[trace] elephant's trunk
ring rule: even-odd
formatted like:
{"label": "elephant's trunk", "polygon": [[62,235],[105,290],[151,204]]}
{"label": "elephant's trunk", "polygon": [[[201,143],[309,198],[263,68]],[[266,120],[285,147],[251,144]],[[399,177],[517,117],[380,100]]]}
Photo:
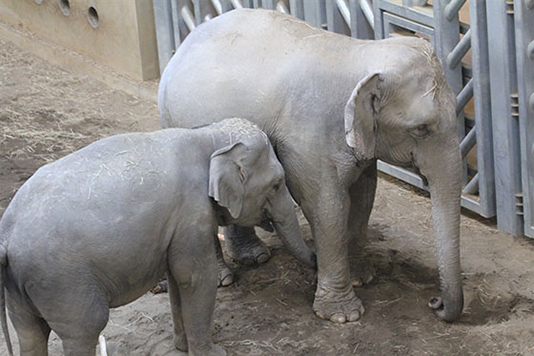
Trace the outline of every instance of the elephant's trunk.
{"label": "elephant's trunk", "polygon": [[316,255],[309,248],[303,240],[297,217],[292,200],[287,187],[283,186],[276,199],[282,201],[278,202],[271,201],[272,206],[271,217],[274,228],[284,244],[296,258],[308,266],[316,269],[317,267]]}
{"label": "elephant's trunk", "polygon": [[439,160],[434,158],[429,163],[427,160],[427,167],[420,167],[429,182],[432,205],[433,222],[442,294],[442,298],[432,298],[429,304],[437,316],[444,321],[451,322],[457,319],[461,314],[463,307],[463,294],[459,247],[460,243],[459,235],[461,204],[461,188],[462,162],[459,147],[455,146],[453,149],[441,151],[446,153]]}

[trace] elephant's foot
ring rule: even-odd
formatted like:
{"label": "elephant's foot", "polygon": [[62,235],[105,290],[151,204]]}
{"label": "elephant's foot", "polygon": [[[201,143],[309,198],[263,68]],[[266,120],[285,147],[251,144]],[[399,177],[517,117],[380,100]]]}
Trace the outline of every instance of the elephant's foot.
{"label": "elephant's foot", "polygon": [[175,335],[174,338],[174,345],[177,350],[184,352],[188,352],[188,344],[187,337],[184,335]]}
{"label": "elephant's foot", "polygon": [[351,280],[352,286],[356,287],[360,287],[371,282],[376,274],[376,271],[373,265],[369,263],[359,263],[351,267]]}
{"label": "elephant's foot", "polygon": [[318,285],[313,306],[314,311],[318,317],[338,323],[353,322],[359,320],[364,313],[365,310],[361,301],[354,293],[352,286],[350,286],[343,291],[335,291],[320,285]]}
{"label": "elephant's foot", "polygon": [[267,262],[271,256],[271,253],[268,247],[254,234],[244,239],[241,238],[234,242],[232,238],[226,238],[226,249],[229,256],[234,260],[239,263],[246,265],[262,264]]}
{"label": "elephant's foot", "polygon": [[165,280],[158,282],[151,290],[152,293],[155,294],[164,293],[168,292],[168,290],[167,281]]}
{"label": "elephant's foot", "polygon": [[234,281],[234,275],[232,271],[225,265],[225,266],[220,268],[218,276],[218,287],[225,287],[231,285]]}

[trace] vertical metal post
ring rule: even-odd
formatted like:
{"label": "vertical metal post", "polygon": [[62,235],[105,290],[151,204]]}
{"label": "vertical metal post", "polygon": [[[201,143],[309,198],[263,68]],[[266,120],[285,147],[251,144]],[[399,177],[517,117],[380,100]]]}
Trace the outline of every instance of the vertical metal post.
{"label": "vertical metal post", "polygon": [[487,21],[486,4],[486,0],[470,0],[470,24],[473,35],[471,39],[472,60],[473,72],[473,87],[475,111],[476,132],[477,150],[478,191],[480,199],[481,215],[488,217],[494,216],[496,211],[495,202],[495,180],[493,158],[493,142],[492,121],[491,104],[490,77]]}
{"label": "vertical metal post", "polygon": [[304,20],[304,0],[290,0],[290,7],[291,15],[302,20]]}
{"label": "vertical metal post", "polygon": [[442,61],[444,67],[447,80],[453,90],[457,95],[463,87],[463,80],[460,66],[452,67],[449,64],[447,60],[447,55],[452,52],[460,41],[460,28],[458,14],[457,14],[450,20],[445,17],[445,8],[450,2],[450,0],[435,0],[433,5],[434,9],[435,34],[436,44],[436,51],[438,56]]}
{"label": "vertical metal post", "polygon": [[382,0],[373,0],[372,5],[373,5],[374,23],[374,33],[375,39],[384,39],[385,37],[383,25],[383,16],[381,8],[381,4]]}
{"label": "vertical metal post", "polygon": [[[262,2],[261,4],[264,9],[273,10],[277,9],[276,8],[276,0],[262,0]],[[260,5],[256,3],[254,5],[255,9],[256,8],[260,7]]]}
{"label": "vertical metal post", "polygon": [[161,74],[174,53],[175,47],[175,41],[173,29],[173,23],[171,7],[171,0],[154,0],[153,3],[155,20],[156,34],[158,46],[158,53],[160,74]]}
{"label": "vertical metal post", "polygon": [[374,39],[374,19],[371,23],[366,16],[364,11],[372,12],[371,6],[367,0],[350,0],[349,4],[350,12],[350,17],[351,21],[350,25],[351,31],[351,36],[361,39]]}
{"label": "vertical metal post", "polygon": [[[460,64],[461,58],[456,62],[457,56],[453,56],[453,52],[462,53],[465,46],[465,41],[460,41],[460,28],[458,10],[455,5],[459,1],[453,0],[435,0],[433,5],[434,11],[435,45],[437,56],[441,59],[448,84],[450,85],[455,94],[459,94],[463,87],[463,81],[462,66]],[[459,110],[457,125],[458,131],[458,137],[462,140],[465,135],[465,123],[463,110]],[[464,162],[463,184],[467,183],[467,164]],[[457,9],[455,12],[451,12],[451,8]]]}
{"label": "vertical metal post", "polygon": [[514,4],[515,20],[516,54],[518,82],[518,110],[520,125],[522,180],[522,194],[517,197],[517,209],[519,213],[523,213],[524,227],[524,234],[530,237],[534,238],[534,0],[516,0]]}
{"label": "vertical metal post", "polygon": [[516,201],[515,195],[521,193],[521,175],[519,135],[519,122],[513,107],[517,105],[517,70],[514,56],[515,52],[515,40],[513,10],[506,1],[486,1],[488,20],[488,32],[489,50],[492,55],[489,57],[491,88],[491,100],[493,123],[493,137],[495,176],[495,183],[498,225],[500,230],[517,235],[523,235],[523,220],[516,212]]}
{"label": "vertical metal post", "polygon": [[307,0],[303,3],[304,7],[304,18],[306,21],[321,29],[326,22],[326,17],[325,0]]}
{"label": "vertical metal post", "polygon": [[[349,27],[350,23],[350,18],[348,24],[338,6],[338,1],[344,2],[346,0],[327,0],[326,3],[327,29],[330,31],[343,34],[350,35],[351,32]],[[350,12],[348,12],[345,16],[350,16]]]}

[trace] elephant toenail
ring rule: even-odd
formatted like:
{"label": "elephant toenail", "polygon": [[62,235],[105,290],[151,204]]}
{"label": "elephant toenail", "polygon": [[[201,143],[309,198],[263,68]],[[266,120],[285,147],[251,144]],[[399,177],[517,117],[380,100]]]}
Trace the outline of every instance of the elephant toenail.
{"label": "elephant toenail", "polygon": [[325,315],[320,311],[318,310],[314,310],[315,314],[320,318],[323,319],[327,319]]}
{"label": "elephant toenail", "polygon": [[223,287],[231,285],[233,282],[233,274],[232,276],[231,274],[224,277],[221,282],[221,286],[223,286]]}
{"label": "elephant toenail", "polygon": [[354,278],[351,282],[353,287],[361,287],[363,284],[362,280],[359,278]]}
{"label": "elephant toenail", "polygon": [[358,321],[361,317],[361,316],[360,312],[356,310],[351,313],[349,317],[349,321],[352,322]]}
{"label": "elephant toenail", "polygon": [[346,322],[346,318],[344,314],[342,313],[335,313],[330,317],[330,321],[337,323],[344,323]]}
{"label": "elephant toenail", "polygon": [[260,264],[266,263],[269,259],[269,256],[267,254],[264,253],[260,254],[257,258],[257,263]]}

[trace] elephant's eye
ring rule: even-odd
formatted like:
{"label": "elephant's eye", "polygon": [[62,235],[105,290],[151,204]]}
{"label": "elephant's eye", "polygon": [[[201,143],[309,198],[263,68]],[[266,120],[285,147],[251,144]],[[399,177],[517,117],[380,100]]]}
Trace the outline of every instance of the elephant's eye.
{"label": "elephant's eye", "polygon": [[273,191],[276,192],[280,189],[285,182],[284,178],[279,178],[281,179],[277,179],[277,180],[273,186]]}
{"label": "elephant's eye", "polygon": [[409,130],[412,134],[420,138],[424,138],[428,136],[430,133],[428,126],[429,125],[423,124],[420,125]]}

